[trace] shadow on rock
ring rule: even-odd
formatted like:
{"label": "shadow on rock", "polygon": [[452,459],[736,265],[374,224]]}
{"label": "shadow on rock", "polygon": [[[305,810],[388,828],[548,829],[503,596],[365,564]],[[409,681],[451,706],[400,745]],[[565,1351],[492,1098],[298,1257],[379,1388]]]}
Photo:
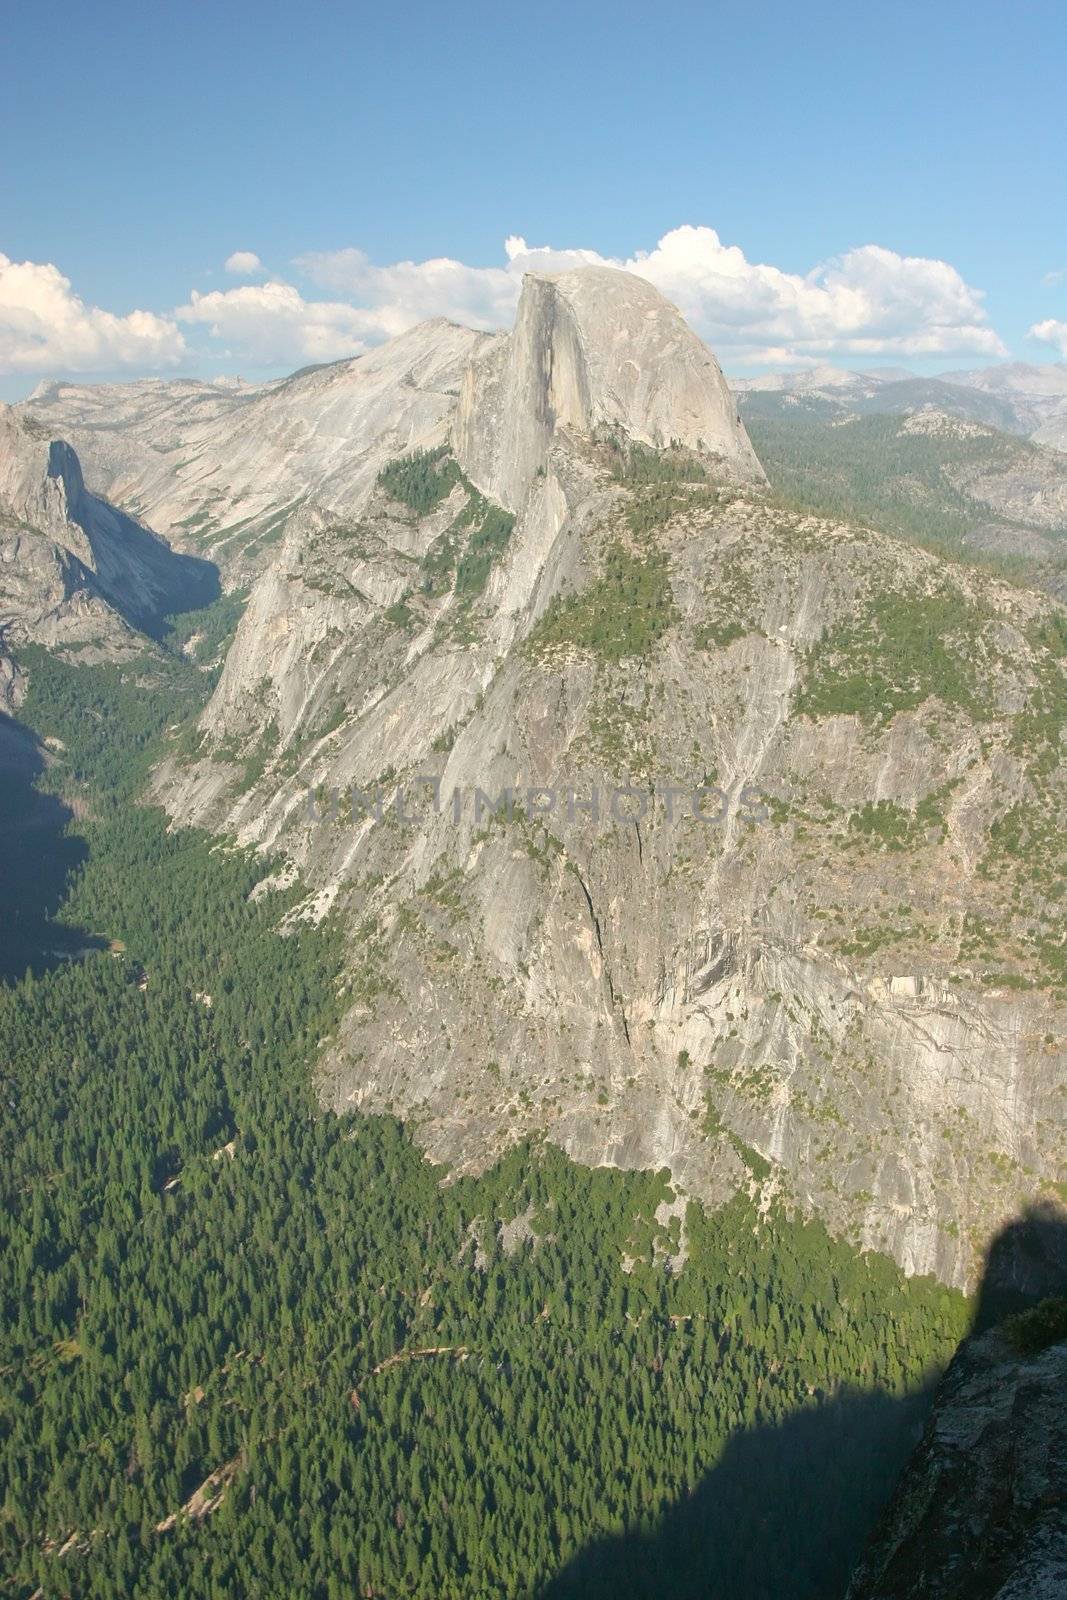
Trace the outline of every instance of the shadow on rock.
{"label": "shadow on rock", "polygon": [[857,1566],[846,1600],[1034,1600],[1057,1600],[1067,1593],[1067,1385],[1067,1214],[1050,1202],[1036,1204],[1002,1230],[989,1248],[973,1332],[962,1344],[937,1391],[931,1420]]}
{"label": "shadow on rock", "polygon": [[1067,1295],[1067,1211],[1050,1200],[1035,1202],[1017,1219],[1006,1225],[995,1238],[987,1251],[976,1308],[974,1332],[981,1333],[1006,1317],[1050,1297]]}

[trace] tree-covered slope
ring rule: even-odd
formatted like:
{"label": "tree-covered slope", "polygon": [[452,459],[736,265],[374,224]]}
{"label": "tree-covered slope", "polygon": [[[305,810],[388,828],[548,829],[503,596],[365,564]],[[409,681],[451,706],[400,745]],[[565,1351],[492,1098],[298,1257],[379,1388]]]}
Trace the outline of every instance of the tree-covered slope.
{"label": "tree-covered slope", "polygon": [[742,414],[775,491],[789,505],[897,533],[924,546],[993,566],[1010,576],[1048,588],[1062,598],[1067,589],[1067,456],[995,428],[939,410],[916,409],[906,416],[893,411],[889,385],[864,406],[846,407],[818,399],[754,392],[740,396]]}

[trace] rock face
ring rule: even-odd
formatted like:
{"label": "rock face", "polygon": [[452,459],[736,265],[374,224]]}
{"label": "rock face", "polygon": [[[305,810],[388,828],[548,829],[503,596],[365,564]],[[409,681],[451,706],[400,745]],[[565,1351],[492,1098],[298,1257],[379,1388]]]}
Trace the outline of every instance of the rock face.
{"label": "rock face", "polygon": [[1034,1353],[1019,1352],[1009,1329],[998,1328],[965,1343],[941,1385],[922,1441],[848,1590],[847,1600],[1050,1600],[1058,1600],[1067,1590],[1067,1409],[1063,1404],[1067,1375],[1067,1343],[1062,1340]]}
{"label": "rock face", "polygon": [[86,489],[78,457],[67,443],[52,438],[10,408],[0,406],[0,638],[14,644],[33,642],[111,657],[144,648],[135,630],[153,628],[168,610],[208,601],[217,589],[213,570],[206,562],[176,555],[152,532]]}
{"label": "rock face", "polygon": [[271,562],[286,524],[306,511],[339,521],[354,514],[371,490],[381,466],[390,458],[443,440],[467,363],[501,340],[439,320],[424,324],[363,357],[305,371],[261,387],[150,380],[123,386],[42,385],[20,410],[28,419],[73,441],[100,490],[173,540],[178,547],[216,562],[227,588],[245,583]]}
{"label": "rock face", "polygon": [[585,435],[614,430],[654,447],[676,442],[716,458],[722,474],[758,483],[763,477],[715,358],[667,301],[641,279],[610,269],[591,268],[555,276],[528,276],[513,335],[487,335],[440,320],[427,322],[361,358],[310,370],[260,388],[151,380],[124,386],[42,385],[22,409],[27,417],[74,440],[101,489],[181,545],[216,560],[228,585],[246,581],[273,559],[281,529],[296,515],[321,515],[334,522],[357,515],[385,461],[419,447],[438,445],[452,427],[457,457],[475,485],[508,509],[518,511],[559,430]]}
{"label": "rock face", "polygon": [[1063,1137],[1067,974],[1060,886],[1067,876],[1067,613],[1054,601],[889,538],[775,507],[714,359],[649,284],[605,269],[528,278],[513,334],[496,336],[432,322],[366,356],[258,388],[179,384],[41,391],[20,413],[30,427],[62,420],[101,484],[254,587],[193,753],[164,764],[154,789],[173,814],[284,856],[309,886],[302,916],[334,916],[347,950],[347,1016],[319,1063],[324,1103],[404,1115],[431,1156],[461,1170],[487,1165],[515,1138],[547,1136],[583,1162],[670,1168],[680,1190],[716,1203],[742,1187],[819,1212],[837,1233],[956,1284],[972,1284],[985,1241],[1022,1203],[1066,1176]]}
{"label": "rock face", "polygon": [[[461,1170],[484,1166],[517,1137],[547,1135],[583,1162],[670,1168],[681,1190],[715,1203],[741,1187],[789,1196],[858,1244],[890,1251],[907,1269],[970,1285],[986,1239],[1027,1198],[1065,1176],[1062,1132],[1067,1023],[1059,884],[1064,878],[1067,617],[1056,603],[884,537],[772,506],[712,366],[653,290],[598,271],[527,282],[515,336],[491,338],[432,324],[375,356],[382,405],[336,457],[351,489],[335,510],[318,490],[291,520],[274,564],[258,581],[202,727],[199,753],[160,770],[155,789],[178,820],[208,825],[288,857],[310,885],[304,916],[336,915],[348,949],[347,1018],[320,1063],[325,1103],[404,1115],[431,1156]],[[357,382],[352,364],[290,381],[330,394]],[[382,468],[417,445],[431,454]]]}
{"label": "rock face", "polygon": [[1062,1403],[1067,1372],[1067,1214],[1058,1203],[1031,1207],[996,1236],[986,1261],[972,1336],[964,1341],[938,1390],[927,1428],[854,1574],[846,1600],[909,1600],[918,1594],[931,1600],[1055,1600],[1067,1591],[1067,1410]]}
{"label": "rock face", "polygon": [[499,343],[488,359],[468,368],[453,434],[456,456],[474,484],[509,510],[519,511],[537,474],[544,472],[554,438],[563,433],[594,438],[615,433],[654,448],[678,445],[715,459],[721,476],[751,483],[765,481],[717,362],[676,311],[650,284],[627,273],[605,268],[587,268],[556,275],[527,274],[513,335]]}

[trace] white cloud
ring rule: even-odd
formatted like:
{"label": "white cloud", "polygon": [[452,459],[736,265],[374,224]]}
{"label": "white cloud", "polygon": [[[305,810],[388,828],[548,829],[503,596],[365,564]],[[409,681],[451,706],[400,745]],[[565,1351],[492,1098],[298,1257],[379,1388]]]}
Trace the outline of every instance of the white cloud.
{"label": "white cloud", "polygon": [[[302,256],[294,266],[330,298],[317,300],[286,281],[273,280],[191,295],[188,303],[163,316],[139,310],[121,317],[84,304],[55,266],[0,261],[0,372],[103,371],[125,366],[148,371],[176,363],[195,351],[259,368],[298,365],[354,355],[435,315],[490,328],[510,326],[525,272],[592,264],[619,266],[648,278],[668,296],[728,365],[809,365],[837,357],[1001,356],[1007,352],[988,320],[981,295],[948,263],[865,244],[802,275],[748,260],[741,248],[724,244],[712,228],[686,225],[666,233],[652,249],[625,260],[605,257],[593,250],[530,246],[518,235],[507,238],[501,263],[483,268],[448,258],[378,264],[357,248]],[[227,271],[248,276],[261,269],[257,255],[238,250],[225,263]]]}
{"label": "white cloud", "polygon": [[1007,352],[984,312],[982,293],[968,285],[954,267],[940,260],[903,256],[883,247],[868,244],[818,266],[804,276],[748,260],[740,248],[723,244],[714,229],[686,225],[668,232],[653,249],[626,260],[605,257],[592,250],[528,246],[520,236],[506,239],[504,266],[479,268],[446,258],[379,266],[357,249],[301,256],[295,264],[314,282],[371,307],[391,334],[437,314],[494,327],[507,325],[512,318],[525,270],[559,270],[582,264],[609,264],[645,276],[673,300],[714,349],[734,361],[798,363],[843,354],[917,356],[970,353],[1000,356]]}
{"label": "white cloud", "polygon": [[1055,269],[1044,274],[1041,281],[1044,286],[1053,287],[1058,286],[1064,282],[1067,277],[1067,269]]}
{"label": "white cloud", "polygon": [[228,273],[240,276],[248,276],[259,272],[262,268],[262,262],[256,253],[251,251],[235,251],[227,258],[224,264],[224,270]]}
{"label": "white cloud", "polygon": [[384,266],[375,265],[362,250],[350,248],[337,251],[300,257],[295,264],[318,286],[355,299],[375,309],[389,335],[402,332],[413,323],[440,315],[459,321],[489,321],[498,326],[510,320],[515,306],[514,286],[505,268],[473,268],[447,258],[435,258],[418,263],[406,261]]}
{"label": "white cloud", "polygon": [[356,355],[394,331],[383,323],[378,314],[341,302],[306,301],[294,286],[272,280],[263,284],[201,294],[194,290],[189,303],[176,309],[174,316],[182,323],[206,327],[211,337],[226,344],[225,354],[263,366],[325,361]]}
{"label": "white cloud", "polygon": [[185,353],[184,338],[173,319],[137,309],[122,317],[83,302],[55,265],[28,261],[17,263],[0,253],[0,373],[106,372],[123,367],[147,370],[176,364]]}
{"label": "white cloud", "polygon": [[711,228],[684,226],[666,234],[653,251],[624,265],[650,279],[675,302],[713,347],[748,361],[815,360],[834,355],[926,356],[970,352],[999,356],[1007,352],[988,322],[981,292],[969,286],[951,264],[935,259],[902,256],[879,245],[865,245],[819,265],[803,277],[769,265],[750,263],[737,246],[724,246]]}
{"label": "white cloud", "polygon": [[374,309],[390,335],[400,333],[417,322],[435,317],[494,328],[510,326],[515,314],[523,273],[529,270],[560,270],[584,264],[604,264],[605,258],[590,250],[530,249],[522,238],[511,236],[505,241],[506,266],[476,268],[450,258],[433,258],[420,262],[407,261],[377,266],[360,250],[351,248],[333,252],[308,254],[294,262],[318,286],[352,297]]}
{"label": "white cloud", "polygon": [[1053,319],[1049,319],[1029,327],[1028,336],[1052,345],[1057,348],[1062,356],[1067,360],[1067,322]]}

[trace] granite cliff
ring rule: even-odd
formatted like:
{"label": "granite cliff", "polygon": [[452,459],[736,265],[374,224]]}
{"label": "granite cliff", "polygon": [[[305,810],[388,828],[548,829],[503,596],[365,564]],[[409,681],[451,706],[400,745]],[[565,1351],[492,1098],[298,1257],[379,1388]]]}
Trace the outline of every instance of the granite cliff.
{"label": "granite cliff", "polygon": [[145,633],[156,633],[167,612],[208,602],[218,590],[214,567],[194,557],[175,554],[164,540],[86,487],[79,460],[71,446],[9,407],[0,407],[0,703],[15,704],[18,679],[8,651],[33,642],[87,660],[116,660],[135,657],[145,648]]}
{"label": "granite cliff", "polygon": [[1054,600],[868,530],[785,510],[771,499],[715,363],[649,286],[602,270],[528,279],[513,336],[489,337],[430,323],[362,361],[290,382],[375,392],[332,477],[290,516],[276,558],[259,579],[198,737],[157,774],[156,791],[179,821],[203,823],[284,858],[308,883],[304,916],[333,916],[349,948],[346,1023],[324,1049],[319,1082],[328,1105],[400,1112],[434,1159],[474,1169],[519,1136],[547,1135],[584,1162],[670,1168],[681,1190],[715,1202],[739,1188],[787,1195],[860,1245],[886,1249],[908,1269],[969,1285],[990,1233],[1026,1199],[1062,1179],[1065,1039],[1062,913],[1066,616]]}
{"label": "granite cliff", "polygon": [[91,386],[62,383],[43,384],[19,411],[29,421],[71,441],[96,487],[182,549],[214,561],[227,588],[243,585],[272,562],[287,524],[311,505],[339,520],[368,493],[383,462],[428,440],[443,437],[467,362],[499,339],[439,320],[423,324],[366,356],[310,369],[259,387],[230,382],[146,380],[126,385]]}

